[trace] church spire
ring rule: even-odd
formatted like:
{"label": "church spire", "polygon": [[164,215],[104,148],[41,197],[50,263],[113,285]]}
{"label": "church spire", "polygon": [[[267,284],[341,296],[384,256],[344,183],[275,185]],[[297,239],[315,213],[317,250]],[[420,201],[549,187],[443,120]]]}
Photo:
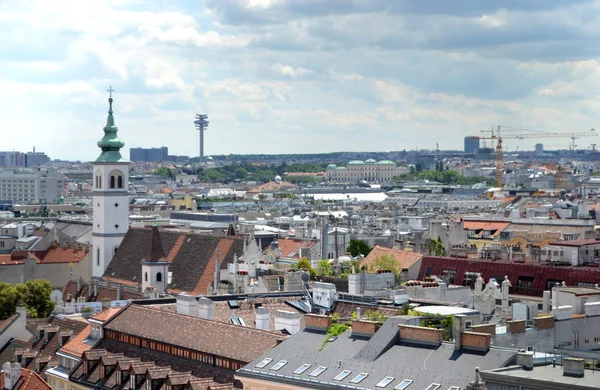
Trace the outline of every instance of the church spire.
{"label": "church spire", "polygon": [[117,136],[118,128],[115,124],[112,105],[113,101],[112,94],[113,91],[112,86],[107,90],[109,93],[109,107],[106,125],[104,128],[104,137],[96,144],[101,148],[102,152],[96,161],[97,162],[126,162],[127,160],[122,157],[119,150],[124,146],[124,142]]}

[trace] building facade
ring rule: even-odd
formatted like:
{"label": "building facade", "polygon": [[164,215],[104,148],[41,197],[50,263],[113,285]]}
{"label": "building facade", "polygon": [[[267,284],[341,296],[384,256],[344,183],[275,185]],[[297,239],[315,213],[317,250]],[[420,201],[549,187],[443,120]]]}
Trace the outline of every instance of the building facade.
{"label": "building facade", "polygon": [[64,192],[64,188],[65,178],[63,174],[55,170],[49,169],[38,169],[36,170],[4,170],[0,171],[0,199],[26,203],[52,203],[57,202]]}
{"label": "building facade", "polygon": [[114,121],[112,107],[112,96],[109,100],[109,107],[107,123],[104,129],[105,136],[97,143],[102,151],[99,157],[92,163],[94,172],[93,203],[93,231],[92,235],[93,255],[92,276],[101,277],[123,239],[128,230],[129,214],[129,201],[128,190],[129,166],[130,162],[121,156],[120,149],[124,146],[124,142],[117,135],[118,129]]}
{"label": "building facade", "polygon": [[364,161],[357,160],[349,162],[345,167],[339,167],[334,164],[330,164],[326,170],[326,177],[327,181],[338,182],[355,182],[364,181],[376,183],[383,182],[390,182],[396,176],[408,172],[408,169],[404,167],[397,167],[395,163],[389,160],[377,161],[371,159]]}
{"label": "building facade", "polygon": [[130,160],[137,162],[160,162],[169,161],[168,147],[161,147],[159,148],[130,148]]}
{"label": "building facade", "polygon": [[475,138],[468,136],[464,138],[464,152],[467,153],[474,153],[478,150],[480,146],[479,141],[480,140]]}

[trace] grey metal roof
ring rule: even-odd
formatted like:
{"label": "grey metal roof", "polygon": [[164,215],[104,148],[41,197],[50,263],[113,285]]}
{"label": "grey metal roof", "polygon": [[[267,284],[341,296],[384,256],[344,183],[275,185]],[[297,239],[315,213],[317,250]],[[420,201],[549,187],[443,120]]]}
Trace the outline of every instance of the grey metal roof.
{"label": "grey metal roof", "polygon": [[[390,318],[371,339],[353,336],[350,330],[345,332],[334,341],[326,343],[321,351],[322,344],[329,336],[324,333],[305,329],[237,371],[236,375],[241,378],[252,377],[317,389],[343,388],[372,389],[388,375],[395,378],[385,389],[392,389],[406,378],[413,381],[409,389],[424,389],[433,383],[441,384],[440,389],[447,389],[453,386],[465,387],[473,380],[475,367],[485,370],[502,367],[509,363],[516,354],[516,350],[493,348],[486,352],[477,352],[461,350],[455,351],[453,343],[443,343],[438,346],[432,346],[402,343],[398,337],[397,319]],[[361,372],[369,373],[368,377],[356,385],[350,382]],[[351,374],[339,382],[332,379],[343,370],[350,370]],[[317,377],[311,377],[310,373],[320,366],[327,366],[326,370]],[[311,364],[309,368],[300,375],[292,373],[304,364]],[[262,369],[255,366],[267,357],[273,360]],[[281,360],[289,362],[276,371],[270,369]]]}

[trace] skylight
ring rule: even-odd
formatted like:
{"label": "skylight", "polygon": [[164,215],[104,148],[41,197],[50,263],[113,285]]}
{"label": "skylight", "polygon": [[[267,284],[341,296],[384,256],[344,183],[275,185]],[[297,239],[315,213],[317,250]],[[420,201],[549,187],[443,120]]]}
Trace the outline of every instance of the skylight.
{"label": "skylight", "polygon": [[447,390],[460,390],[460,387],[456,386],[452,386]]}
{"label": "skylight", "polygon": [[387,377],[386,377],[377,384],[376,387],[384,388],[385,387],[389,385],[394,379],[394,377],[389,376]]}
{"label": "skylight", "polygon": [[320,366],[308,375],[315,377],[316,377],[320,375],[320,374],[326,370],[326,367],[324,366]]}
{"label": "skylight", "polygon": [[441,386],[441,385],[436,383],[432,383],[429,387],[426,388],[426,390],[436,390],[440,388]]}
{"label": "skylight", "polygon": [[255,366],[258,368],[263,368],[271,362],[273,360],[270,358],[265,358],[265,359],[260,362],[260,363]]}
{"label": "skylight", "polygon": [[308,364],[304,364],[301,366],[292,373],[297,374],[299,374],[298,375],[303,373],[312,365]]}
{"label": "skylight", "polygon": [[288,363],[288,362],[284,360],[281,360],[273,366],[272,365],[271,370],[275,370],[276,371],[280,369],[285,365]]}
{"label": "skylight", "polygon": [[368,373],[360,373],[349,382],[356,384],[357,384],[361,382],[363,380],[368,376]]}
{"label": "skylight", "polygon": [[344,370],[341,372],[335,377],[333,379],[337,381],[340,381],[344,379],[349,375],[351,374],[351,371],[349,370]]}
{"label": "skylight", "polygon": [[394,388],[394,390],[403,390],[405,389],[412,384],[413,381],[408,379],[404,379],[403,381]]}

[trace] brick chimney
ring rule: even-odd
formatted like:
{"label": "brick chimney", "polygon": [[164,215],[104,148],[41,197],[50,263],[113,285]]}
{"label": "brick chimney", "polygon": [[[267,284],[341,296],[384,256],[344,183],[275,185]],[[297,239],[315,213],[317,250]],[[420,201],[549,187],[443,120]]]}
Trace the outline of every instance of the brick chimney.
{"label": "brick chimney", "polygon": [[369,337],[376,333],[380,327],[379,323],[375,321],[361,320],[353,320],[351,323],[352,335],[363,336]]}
{"label": "brick chimney", "polygon": [[526,320],[515,320],[513,321],[506,321],[507,327],[507,331],[513,334],[521,333],[525,333],[526,331]]}
{"label": "brick chimney", "polygon": [[443,330],[441,329],[431,328],[418,326],[404,325],[400,324],[399,327],[399,332],[400,340],[406,342],[433,345],[437,346],[441,344],[443,340]]}
{"label": "brick chimney", "polygon": [[306,329],[312,330],[325,331],[331,326],[332,322],[332,318],[328,316],[312,314],[305,314],[305,321]]}
{"label": "brick chimney", "polygon": [[546,316],[548,317],[535,317],[533,321],[533,327],[538,330],[550,329],[554,328],[555,317],[551,316]]}

